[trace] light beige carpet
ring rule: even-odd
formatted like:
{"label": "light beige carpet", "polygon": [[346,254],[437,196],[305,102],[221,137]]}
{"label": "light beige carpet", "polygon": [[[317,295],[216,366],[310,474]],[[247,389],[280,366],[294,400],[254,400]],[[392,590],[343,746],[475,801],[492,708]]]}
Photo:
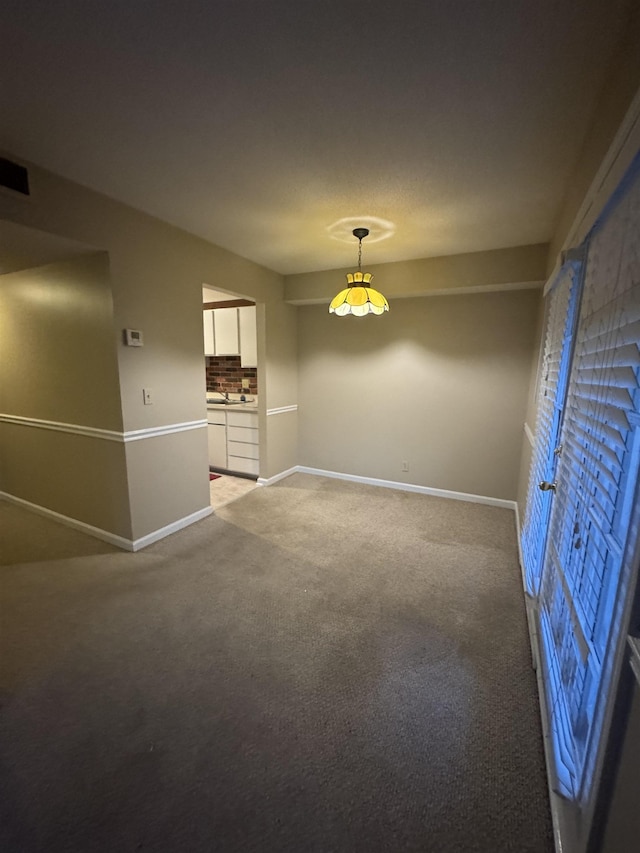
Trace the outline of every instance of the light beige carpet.
{"label": "light beige carpet", "polygon": [[[531,668],[511,511],[296,474],[272,487],[255,489],[208,518],[137,554],[118,553],[71,530],[54,538],[37,516],[22,520],[21,538],[31,531],[30,544],[12,547],[19,561],[2,569],[0,625],[2,629],[0,847],[4,853],[151,851],[158,853],[314,852],[550,853],[553,849],[534,676]],[[47,560],[39,540],[51,545]]]}

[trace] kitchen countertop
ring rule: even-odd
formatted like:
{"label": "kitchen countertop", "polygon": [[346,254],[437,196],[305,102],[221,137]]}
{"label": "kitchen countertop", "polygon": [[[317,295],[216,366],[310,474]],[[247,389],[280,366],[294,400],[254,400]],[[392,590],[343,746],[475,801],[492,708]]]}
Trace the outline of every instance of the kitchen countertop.
{"label": "kitchen countertop", "polygon": [[257,411],[257,400],[252,401],[240,402],[231,404],[219,403],[215,403],[207,400],[207,410],[211,409],[216,410],[241,411],[245,410],[253,411]]}

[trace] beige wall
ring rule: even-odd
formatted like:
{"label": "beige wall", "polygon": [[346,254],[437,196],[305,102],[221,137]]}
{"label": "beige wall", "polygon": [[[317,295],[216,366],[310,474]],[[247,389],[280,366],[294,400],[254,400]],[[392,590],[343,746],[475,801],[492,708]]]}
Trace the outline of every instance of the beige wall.
{"label": "beige wall", "polygon": [[[486,289],[539,282],[546,279],[547,243],[442,257],[437,257],[375,265],[363,264],[363,269],[374,274],[374,286],[383,292],[387,298],[427,295],[451,291],[462,292],[471,289]],[[285,300],[297,304],[328,301],[346,284],[345,273],[354,271],[353,267],[343,270],[332,270],[286,276],[285,281]]]}
{"label": "beige wall", "polygon": [[266,417],[269,439],[264,449],[264,453],[261,457],[260,468],[261,478],[268,479],[292,468],[298,464],[298,411],[288,411],[272,414]]}
{"label": "beige wall", "polygon": [[[598,104],[579,157],[568,185],[557,225],[551,242],[548,263],[548,274],[554,268],[560,249],[569,247],[574,243],[566,244],[567,237],[573,229],[574,221],[596,174],[607,154],[615,135],[622,123],[633,99],[638,96],[640,84],[640,4],[630,4],[631,12],[621,43],[617,45],[607,76],[598,100]],[[613,188],[621,176],[621,172],[626,166],[625,162],[611,163],[615,172]],[[598,206],[590,211],[589,222],[593,221],[599,212]]]}
{"label": "beige wall", "polygon": [[[328,314],[326,306],[299,307],[299,462],[304,466],[510,500],[516,496],[523,421],[539,291],[527,291],[395,300],[384,317],[338,318]],[[404,459],[410,464],[408,474],[400,471]]]}
{"label": "beige wall", "polygon": [[280,300],[266,305],[265,323],[266,361],[268,369],[265,378],[266,409],[270,409],[283,406],[289,406],[297,403],[297,308],[284,303]]}
{"label": "beige wall", "polygon": [[2,321],[0,347],[0,370],[2,378],[2,412],[10,414],[115,430],[122,429],[118,368],[113,340],[113,311],[107,255],[103,253],[64,263],[60,262],[0,277],[0,314]]}
{"label": "beige wall", "polygon": [[[476,459],[463,461],[469,453],[468,413],[458,419],[459,407],[454,407],[456,415],[422,411],[426,400],[440,393],[436,388],[440,365],[433,370],[421,370],[424,353],[421,342],[414,353],[411,341],[421,334],[414,329],[405,336],[404,323],[409,329],[415,320],[414,308],[424,303],[415,296],[432,296],[423,302],[437,306],[436,313],[449,305],[446,322],[450,332],[444,364],[461,366],[453,354],[468,344],[464,317],[457,318],[456,311],[470,305],[486,305],[484,301],[469,302],[471,295],[512,292],[516,304],[531,304],[539,302],[539,287],[546,275],[548,244],[542,244],[369,266],[363,265],[376,276],[374,283],[391,301],[392,311],[381,318],[344,318],[344,325],[327,315],[327,305],[344,281],[342,269],[285,276],[284,297],[300,309],[299,353],[300,365],[299,465],[490,496],[515,498],[518,465],[509,464],[509,475],[497,470],[489,479]],[[354,456],[345,449],[344,434],[355,417],[363,434],[372,434],[368,422],[362,423],[361,410],[352,408],[354,398],[347,389],[336,394],[334,389],[356,385],[358,395],[362,386],[384,387],[385,392],[395,389],[400,376],[404,396],[411,399],[417,422],[405,425],[411,436],[409,473],[402,473],[400,462],[407,457],[390,448],[398,415],[380,407],[377,393],[363,401],[374,413],[375,428],[383,435],[385,457],[373,465],[371,446],[365,442]],[[374,370],[366,363],[361,364],[362,376],[354,380],[354,353],[339,348],[329,355],[346,329],[364,334],[349,338],[370,355]],[[308,339],[310,315],[318,318],[317,344],[322,344],[324,364],[307,359],[313,345]],[[467,393],[467,382],[475,382],[462,368],[451,372],[450,379]],[[523,418],[521,414],[517,438],[509,428],[509,454],[513,456],[522,436]],[[485,428],[484,398],[481,394],[475,418],[481,430]],[[420,430],[423,421],[430,425],[430,440],[422,443]],[[407,378],[407,369],[415,359],[412,381]],[[428,326],[433,309],[427,310],[424,321]],[[316,313],[308,314],[309,305],[317,305]],[[453,303],[443,294],[456,294]],[[380,332],[386,342],[380,349]],[[419,396],[422,387],[426,388],[426,397]],[[516,295],[529,292],[520,301]],[[378,374],[378,380],[363,379]],[[498,294],[495,305],[503,304]],[[517,389],[518,400],[525,393]],[[328,388],[327,375],[333,374]],[[316,388],[320,397],[313,401]],[[503,400],[499,406],[510,408]],[[487,388],[493,384],[487,376]]]}
{"label": "beige wall", "polygon": [[[560,267],[560,250],[578,246],[594,222],[638,149],[640,134],[636,113],[629,117],[640,96],[640,7],[636,4],[631,6],[631,14],[622,41],[617,47],[579,158],[567,187],[564,199],[550,244],[546,267],[546,278]],[[537,367],[544,329],[543,315],[541,311],[532,362],[528,393],[529,402],[526,419],[531,431],[535,430],[535,407]],[[518,490],[518,500],[520,515],[523,521],[528,481],[531,447],[525,436],[523,443]]]}
{"label": "beige wall", "polygon": [[[101,253],[66,262],[60,262],[0,277],[0,413],[10,416],[121,432],[122,424],[117,361],[113,340],[113,312],[107,255]],[[49,430],[25,422],[2,424],[0,489],[13,496],[126,538],[131,536],[124,444],[102,438]]]}
{"label": "beige wall", "polygon": [[[280,322],[278,303],[282,303],[283,277],[247,260],[39,168],[28,164],[32,197],[28,201],[0,194],[0,218],[82,243],[108,253],[113,307],[110,337],[112,355],[116,360],[122,405],[117,420],[125,432],[196,421],[206,417],[202,319],[202,283],[243,294],[261,304],[264,318],[259,333],[259,349],[265,389],[272,385],[274,398],[280,398],[282,349],[295,352],[295,329],[291,322]],[[201,472],[207,469],[206,444],[197,430],[144,440],[150,447],[128,452],[128,479],[133,538],[140,538],[194,512],[194,501],[202,509],[209,501]],[[131,348],[122,345],[123,328],[142,329],[145,347]],[[168,455],[177,458],[184,453],[190,464],[168,466],[153,490],[148,488]],[[272,419],[262,427],[265,440],[272,431],[277,444],[279,421]],[[153,388],[154,405],[143,406],[142,388]],[[270,326],[278,330],[279,339],[266,341]],[[59,361],[57,357],[46,366],[55,375]],[[272,352],[275,380],[270,383]],[[268,394],[260,401],[261,408],[267,405]]]}
{"label": "beige wall", "polygon": [[126,456],[132,512],[132,537],[135,541],[155,531],[200,511],[209,504],[210,496],[207,457],[207,431],[205,427],[168,435],[161,435],[146,440],[126,442]]}
{"label": "beige wall", "polygon": [[258,374],[259,398],[262,403],[259,414],[260,438],[260,477],[266,479],[288,470],[298,464],[297,424],[298,416],[296,411],[267,415],[269,410],[298,405],[297,308],[280,301],[273,300],[264,306],[264,311],[258,313],[258,341],[265,341],[265,355],[262,360],[267,369],[260,368],[260,345],[259,350],[259,370]]}
{"label": "beige wall", "polygon": [[2,458],[2,483],[0,488],[9,495],[128,540],[133,539],[124,443],[98,438],[2,422],[0,426],[0,442]]}

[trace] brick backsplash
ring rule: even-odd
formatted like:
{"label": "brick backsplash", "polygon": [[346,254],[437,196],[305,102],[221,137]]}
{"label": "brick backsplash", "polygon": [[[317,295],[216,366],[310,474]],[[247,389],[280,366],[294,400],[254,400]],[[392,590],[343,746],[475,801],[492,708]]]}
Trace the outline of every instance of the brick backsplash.
{"label": "brick backsplash", "polygon": [[257,378],[257,368],[241,367],[240,356],[209,356],[205,358],[206,372],[206,383],[207,391],[220,391],[232,393],[240,393],[247,390],[242,388],[242,378],[249,379],[249,388],[247,392],[253,395],[258,395]]}

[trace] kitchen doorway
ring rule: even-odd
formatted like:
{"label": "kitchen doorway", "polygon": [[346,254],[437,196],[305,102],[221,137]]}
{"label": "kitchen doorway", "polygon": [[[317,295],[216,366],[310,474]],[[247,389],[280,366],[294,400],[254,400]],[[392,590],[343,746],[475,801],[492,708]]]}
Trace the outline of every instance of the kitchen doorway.
{"label": "kitchen doorway", "polygon": [[210,486],[211,505],[214,509],[236,499],[256,487],[259,467],[256,306],[254,302],[234,293],[220,291],[203,284],[202,294],[208,442],[208,462],[211,475]]}

